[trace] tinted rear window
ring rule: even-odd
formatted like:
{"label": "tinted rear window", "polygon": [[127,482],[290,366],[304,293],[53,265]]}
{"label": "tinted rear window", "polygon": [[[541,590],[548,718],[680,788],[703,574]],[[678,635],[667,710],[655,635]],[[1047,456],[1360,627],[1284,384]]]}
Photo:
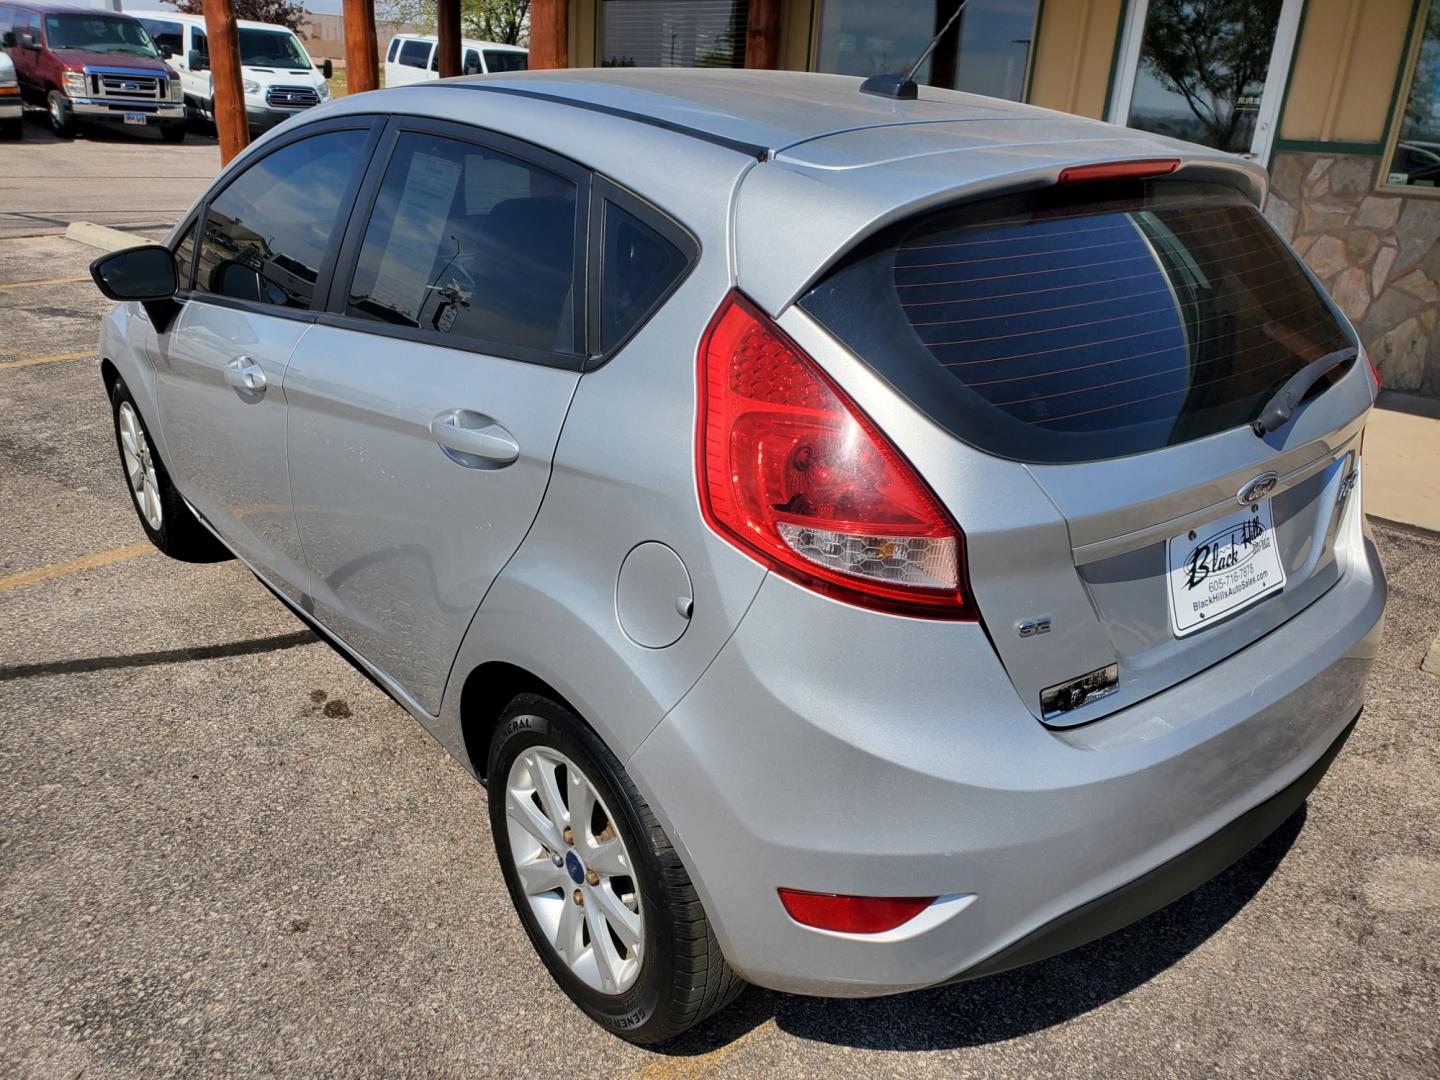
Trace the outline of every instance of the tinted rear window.
{"label": "tinted rear window", "polygon": [[865,244],[800,302],[804,308],[932,418],[972,444],[1005,457],[1038,462],[1085,461],[1151,451],[1250,423],[1278,387],[1307,362],[1354,343],[1331,307],[1255,208],[1225,188],[1171,182],[1102,191],[1058,188],[982,202],[905,223]]}

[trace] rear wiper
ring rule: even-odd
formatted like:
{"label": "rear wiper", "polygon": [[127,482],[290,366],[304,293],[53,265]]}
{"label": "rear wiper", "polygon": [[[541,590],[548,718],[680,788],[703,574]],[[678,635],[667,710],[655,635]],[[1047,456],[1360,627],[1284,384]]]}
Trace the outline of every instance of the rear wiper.
{"label": "rear wiper", "polygon": [[1291,419],[1296,408],[1316,382],[1337,367],[1354,359],[1359,354],[1355,347],[1347,347],[1327,354],[1309,363],[1289,378],[1269,400],[1260,414],[1251,424],[1252,429],[1259,438],[1277,430]]}

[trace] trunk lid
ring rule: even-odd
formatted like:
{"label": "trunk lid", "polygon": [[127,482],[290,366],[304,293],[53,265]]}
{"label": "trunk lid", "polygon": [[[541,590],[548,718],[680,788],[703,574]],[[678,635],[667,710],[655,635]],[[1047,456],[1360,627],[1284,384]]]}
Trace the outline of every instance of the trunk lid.
{"label": "trunk lid", "polygon": [[[1138,702],[1210,666],[1280,626],[1334,585],[1343,571],[1332,546],[1358,466],[1359,436],[1374,393],[1367,366],[1360,357],[1319,381],[1290,424],[1261,438],[1248,427],[1280,385],[1309,362],[1356,343],[1351,330],[1301,263],[1241,194],[1207,184],[1149,179],[1010,194],[910,219],[864,240],[800,300],[800,308],[949,436],[949,450],[905,448],[967,531],[969,580],[996,650],[1020,696],[1036,716],[1057,727],[1086,722]],[[979,521],[974,499],[950,481],[958,471],[1028,508]]]}

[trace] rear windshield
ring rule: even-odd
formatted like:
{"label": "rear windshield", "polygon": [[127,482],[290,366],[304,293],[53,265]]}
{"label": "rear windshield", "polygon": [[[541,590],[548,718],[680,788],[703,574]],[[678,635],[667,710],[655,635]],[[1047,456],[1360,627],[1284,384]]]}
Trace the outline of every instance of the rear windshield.
{"label": "rear windshield", "polygon": [[[906,222],[866,243],[801,300],[801,306],[938,423],[979,448],[1011,459],[1053,463],[1093,460],[1151,451],[1250,423],[1277,388],[1308,362],[1354,343],[1335,311],[1255,208],[1226,188],[1170,181],[1112,187],[1058,188],[981,202]],[[1343,367],[1316,386],[1319,393],[1345,371]]]}

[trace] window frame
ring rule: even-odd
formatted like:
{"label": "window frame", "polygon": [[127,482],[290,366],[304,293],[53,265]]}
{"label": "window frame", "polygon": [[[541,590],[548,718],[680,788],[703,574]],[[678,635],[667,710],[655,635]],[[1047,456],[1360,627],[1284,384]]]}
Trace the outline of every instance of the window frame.
{"label": "window frame", "polygon": [[1392,184],[1388,182],[1404,121],[1404,114],[1411,93],[1420,55],[1423,50],[1425,28],[1434,0],[1417,0],[1414,6],[1405,44],[1405,50],[1392,97],[1376,175],[1375,191],[1390,195],[1433,199],[1440,198],[1440,186],[1430,188]]}
{"label": "window frame", "polygon": [[[384,119],[374,114],[356,114],[306,125],[267,145],[264,153],[245,157],[238,168],[227,173],[206,193],[194,216],[199,224],[190,284],[177,297],[253,313],[313,323],[324,310],[324,298],[329,295],[341,248],[341,240],[353,212],[355,201],[373,165]],[[194,282],[201,261],[200,253],[211,203],[254,167],[277,152],[309,138],[346,130],[368,131],[354,179],[341,195],[341,211],[323,254],[309,308],[301,309],[236,298],[195,288]],[[183,227],[176,235],[176,244],[184,232]]]}
{"label": "window frame", "polygon": [[[426,117],[390,116],[373,153],[365,179],[354,201],[328,285],[328,298],[315,319],[320,325],[574,371],[587,371],[589,336],[592,191],[593,174],[581,165],[528,142],[480,127]],[[574,351],[546,350],[439,332],[431,329],[405,327],[350,315],[345,310],[359,255],[386,172],[394,159],[400,136],[406,134],[419,134],[448,139],[506,155],[567,180],[576,185],[573,281]]]}
{"label": "window frame", "polygon": [[[592,223],[590,242],[591,251],[587,271],[587,340],[590,344],[590,354],[585,370],[592,371],[604,366],[634,338],[692,274],[699,261],[702,249],[698,238],[680,222],[652,203],[604,176],[597,174],[591,190],[589,216]],[[686,265],[624,336],[602,352],[602,320],[605,202],[610,202],[639,220],[676,247],[686,259]]]}

